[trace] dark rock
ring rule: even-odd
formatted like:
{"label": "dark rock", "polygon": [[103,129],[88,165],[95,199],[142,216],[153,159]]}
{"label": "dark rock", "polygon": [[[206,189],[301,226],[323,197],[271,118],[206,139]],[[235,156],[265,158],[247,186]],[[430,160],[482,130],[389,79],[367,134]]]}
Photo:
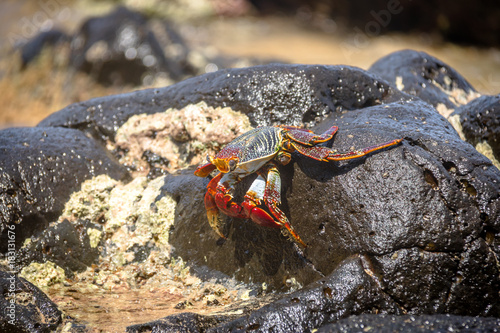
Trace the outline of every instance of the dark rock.
{"label": "dark rock", "polygon": [[[497,247],[500,225],[499,195],[500,171],[470,145],[462,141],[449,123],[422,100],[375,106],[333,115],[316,127],[317,134],[334,124],[341,127],[332,145],[340,151],[348,151],[352,147],[364,147],[391,140],[400,136],[406,138],[401,146],[374,153],[366,158],[351,161],[323,163],[295,154],[293,163],[281,168],[283,209],[298,233],[308,246],[303,250],[281,235],[278,230],[260,227],[248,221],[227,218],[225,228],[226,240],[217,241],[204,216],[203,206],[204,184],[191,175],[168,176],[163,190],[178,199],[176,223],[170,239],[178,255],[200,265],[206,265],[248,282],[264,282],[271,288],[281,289],[306,285],[330,273],[348,257],[359,253],[366,254],[375,276],[379,276],[382,289],[409,313],[430,313],[451,312],[456,314],[500,316],[500,304],[495,292],[500,286],[500,273],[492,258],[499,256]],[[241,200],[252,179],[247,179],[238,186],[235,198]],[[465,305],[460,297],[466,293],[473,307]]]}
{"label": "dark rock", "polygon": [[[373,154],[365,160],[352,161],[338,167],[318,163],[302,157],[297,160],[290,194],[287,198],[292,224],[295,216],[304,222],[304,228],[297,226],[297,232],[313,242],[304,252],[317,269],[323,271],[344,254],[365,253],[370,258],[376,276],[380,276],[383,289],[410,313],[431,313],[450,312],[462,315],[500,316],[500,304],[494,291],[500,288],[500,272],[491,257],[496,250],[494,243],[498,241],[500,222],[500,171],[487,159],[461,140],[448,123],[423,102],[410,102],[351,111],[341,117],[337,116],[320,126],[318,132],[333,124],[338,124],[341,130],[335,140],[335,147],[343,150],[352,145],[358,147],[382,140],[372,138],[375,130],[395,131],[397,127],[405,140],[401,147]],[[464,292],[460,288],[468,289],[471,304],[483,303],[483,307],[462,304]],[[360,138],[361,142],[349,143],[349,133]],[[476,250],[474,259],[468,259]],[[328,207],[323,213],[320,207]],[[398,119],[390,124],[389,119]],[[329,193],[322,196],[314,193]],[[469,279],[477,283],[473,286]]]}
{"label": "dark rock", "polygon": [[500,19],[499,3],[494,1],[486,0],[475,5],[468,1],[447,0],[436,2],[431,0],[417,1],[406,0],[396,1],[376,0],[368,2],[362,0],[340,1],[308,0],[249,0],[260,13],[279,15],[284,13],[292,15],[301,20],[308,28],[313,27],[324,29],[329,32],[336,30],[337,26],[345,26],[341,33],[351,35],[362,42],[357,42],[362,48],[357,52],[365,52],[364,45],[364,40],[389,32],[408,33],[431,39],[436,35],[448,41],[486,46],[500,46],[500,28],[497,23]]}
{"label": "dark rock", "polygon": [[180,79],[184,74],[179,64],[166,57],[161,46],[156,37],[149,27],[147,21],[140,13],[131,11],[124,7],[119,7],[111,13],[101,17],[93,17],[85,21],[79,31],[74,37],[71,48],[71,65],[94,76],[97,81],[104,84],[126,84],[141,85],[146,75],[153,76],[161,73],[175,80]]}
{"label": "dark rock", "polygon": [[22,46],[21,50],[21,54],[22,68],[24,68],[32,61],[41,53],[43,48],[47,46],[52,46],[56,45],[60,43],[69,41],[70,37],[63,32],[56,29],[51,30],[42,32]]}
{"label": "dark rock", "polygon": [[23,278],[15,276],[15,274],[0,270],[0,307],[2,310],[0,313],[0,331],[5,332],[52,332],[56,330],[63,321],[61,312],[55,304],[38,288]]}
{"label": "dark rock", "polygon": [[453,116],[458,115],[462,128],[463,135],[467,141],[475,146],[479,143],[486,142],[492,149],[493,154],[496,159],[500,161],[500,95],[494,96],[482,96],[459,108],[451,115]]}
{"label": "dark rock", "polygon": [[129,333],[157,332],[168,333],[188,333],[205,332],[207,328],[212,327],[227,319],[225,316],[215,315],[206,316],[193,313],[180,313],[156,320],[148,323],[132,325],[127,327],[126,332]]}
{"label": "dark rock", "polygon": [[[465,250],[461,255],[460,261],[456,271],[456,277],[453,281],[446,303],[446,313],[457,314],[461,315],[466,314],[475,314],[483,316],[489,316],[500,317],[500,306],[498,303],[498,298],[500,287],[498,261],[498,252],[494,252],[492,244],[488,244],[486,240],[482,238],[478,238],[466,246]],[[497,249],[498,251],[498,234],[497,236]]]}
{"label": "dark rock", "polygon": [[103,228],[87,221],[79,220],[71,224],[67,219],[61,222],[50,226],[39,234],[31,238],[31,242],[18,251],[18,259],[17,263],[19,269],[33,262],[43,263],[49,260],[64,269],[66,276],[71,277],[73,272],[86,270],[84,269],[96,262],[99,255],[99,249],[91,247],[87,230],[90,226],[95,229]]}
{"label": "dark rock", "polygon": [[[488,277],[489,283],[479,283],[467,290],[491,305],[489,316],[497,313],[499,305],[491,291],[498,287],[500,275],[488,254],[476,262],[466,259],[471,244],[478,242],[483,250],[494,249],[491,239],[497,239],[500,223],[499,198],[500,173],[487,159],[461,140],[448,122],[429,105],[421,101],[376,106],[332,115],[316,128],[318,133],[335,123],[341,127],[332,146],[346,152],[351,146],[363,147],[393,139],[399,136],[406,137],[403,145],[374,153],[367,158],[337,163],[318,162],[297,154],[291,164],[281,168],[283,209],[298,233],[309,246],[303,251],[275,230],[259,227],[249,221],[227,218],[225,228],[226,240],[216,242],[215,235],[208,225],[202,203],[207,181],[202,182],[192,175],[168,176],[163,190],[178,199],[177,218],[171,239],[177,253],[185,259],[214,268],[244,281],[265,282],[273,288],[286,288],[284,281],[295,281],[299,285],[305,285],[331,272],[348,256],[364,252],[373,262],[374,269],[382,278],[383,288],[409,311],[417,313],[445,311],[452,308],[452,298],[461,294],[454,284],[465,285],[467,279],[478,281]],[[248,179],[239,186],[235,201],[239,201],[253,179]],[[461,270],[464,260],[477,268],[475,276],[471,269]],[[463,314],[479,314],[471,307],[459,306]]]}
{"label": "dark rock", "polygon": [[450,66],[424,52],[420,52],[412,50],[404,50],[392,53],[376,61],[369,69],[370,72],[375,73],[405,92],[420,98],[436,107],[440,104],[444,104],[449,109],[453,109],[468,102],[468,96],[476,91],[467,81],[467,80]]}
{"label": "dark rock", "polygon": [[[282,235],[279,230],[261,227],[249,221],[227,218],[224,227],[225,239],[219,239],[208,225],[203,204],[208,179],[196,178],[190,170],[166,176],[162,191],[176,200],[175,222],[169,238],[177,255],[197,266],[206,266],[243,281],[262,284],[272,290],[296,290],[305,285],[298,300],[286,298],[225,326],[220,330],[255,329],[264,331],[276,323],[281,331],[291,327],[313,329],[347,316],[375,311],[391,313],[432,314],[447,312],[460,315],[500,316],[500,271],[497,264],[500,251],[500,172],[489,160],[460,138],[453,128],[430,104],[397,90],[375,76],[355,68],[328,66],[271,65],[242,69],[225,70],[190,79],[170,87],[96,99],[85,103],[75,104],[44,120],[41,125],[74,127],[100,138],[113,137],[115,130],[133,114],[162,112],[169,107],[179,107],[203,101],[212,106],[229,106],[248,115],[253,124],[314,124],[313,130],[319,134],[335,124],[340,127],[338,134],[324,145],[344,152],[404,137],[403,143],[355,160],[328,163],[316,161],[294,152],[291,164],[279,168],[282,178],[282,209],[307,246],[304,250]],[[235,201],[241,201],[254,176],[245,179],[236,188]],[[320,289],[322,279],[335,281],[335,288]],[[345,295],[331,302],[316,295],[321,291],[325,295]],[[434,82],[448,82],[437,72]],[[443,102],[444,95],[430,94]]]}
{"label": "dark rock", "polygon": [[99,174],[107,174],[114,179],[125,179],[128,174],[102,147],[79,131],[65,128],[13,128],[0,131],[0,252],[4,253],[7,249],[7,230],[15,232],[15,243],[17,250],[25,239],[46,228],[49,222],[54,221],[60,214],[71,193],[79,189],[82,182]]}
{"label": "dark rock", "polygon": [[89,133],[96,138],[102,139],[113,138],[116,131],[127,119],[136,114],[150,114],[162,112],[169,108],[181,108],[189,104],[195,104],[202,101],[213,107],[228,106],[249,116],[253,125],[279,124],[298,125],[303,123],[312,124],[320,120],[329,113],[361,108],[403,100],[411,100],[410,96],[402,93],[377,77],[358,68],[343,66],[293,65],[274,64],[245,68],[227,69],[194,77],[164,88],[144,90],[126,94],[97,98],[84,102],[73,104],[43,120],[38,126],[59,126],[76,128]]}
{"label": "dark rock", "polygon": [[337,322],[320,328],[315,332],[322,333],[332,332],[339,333],[350,333],[366,331],[377,333],[380,332],[413,332],[417,333],[440,332],[500,332],[500,319],[493,318],[466,317],[450,315],[424,315],[420,316],[406,315],[401,316],[391,315],[385,315],[363,314],[364,315],[354,316],[340,320]]}
{"label": "dark rock", "polygon": [[369,313],[373,312],[401,314],[401,308],[382,291],[376,280],[367,274],[360,258],[348,258],[329,276],[286,296],[279,300],[263,307],[249,315],[208,330],[208,332],[245,332],[249,331],[262,332],[305,332],[353,314]]}

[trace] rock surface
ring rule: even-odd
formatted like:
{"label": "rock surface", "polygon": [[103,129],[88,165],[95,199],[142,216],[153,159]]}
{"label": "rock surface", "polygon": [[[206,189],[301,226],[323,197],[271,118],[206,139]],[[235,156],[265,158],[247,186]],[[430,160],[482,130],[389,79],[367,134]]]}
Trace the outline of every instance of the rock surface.
{"label": "rock surface", "polygon": [[[461,139],[450,123],[435,110],[439,103],[456,105],[447,92],[438,93],[442,83],[465,92],[469,88],[452,69],[433,60],[428,80],[434,84],[427,96],[424,89],[413,96],[396,89],[394,85],[373,74],[356,68],[340,66],[272,65],[218,71],[190,79],[169,87],[100,98],[72,105],[47,118],[32,132],[39,133],[50,126],[46,133],[82,133],[95,138],[94,142],[83,134],[78,146],[88,161],[105,160],[86,151],[88,142],[93,142],[93,154],[103,152],[96,142],[106,143],[115,155],[126,154],[129,162],[145,159],[143,146],[124,146],[134,135],[153,142],[159,128],[143,122],[148,117],[164,116],[167,109],[190,110],[203,101],[205,108],[228,115],[236,111],[252,125],[305,124],[319,134],[335,124],[340,128],[334,139],[323,144],[342,153],[401,138],[402,143],[354,160],[326,163],[293,152],[291,164],[279,167],[282,180],[282,209],[308,247],[301,248],[278,230],[261,227],[247,220],[226,218],[223,229],[227,239],[218,238],[208,224],[203,199],[209,179],[193,176],[194,166],[179,171],[180,163],[164,176],[149,173],[149,178],[141,176],[126,184],[119,181],[127,174],[122,169],[110,167],[94,174],[107,174],[87,181],[81,191],[71,196],[61,217],[50,215],[52,225],[34,239],[36,244],[24,243],[26,253],[41,250],[41,254],[24,260],[58,261],[62,254],[45,253],[46,247],[55,248],[50,238],[55,230],[66,230],[68,239],[79,237],[83,245],[76,253],[100,246],[98,279],[105,286],[118,285],[125,288],[151,286],[152,281],[165,281],[172,278],[168,267],[178,267],[178,282],[191,287],[201,285],[182,263],[187,262],[193,272],[208,272],[208,278],[229,276],[254,286],[253,293],[263,295],[271,291],[291,291],[252,313],[243,312],[240,318],[178,315],[142,325],[130,326],[129,331],[158,329],[209,328],[213,331],[315,329],[355,314],[374,313],[421,315],[446,313],[465,316],[500,316],[500,267],[500,172],[490,161]],[[199,138],[189,132],[186,125],[169,131],[178,147],[189,146]],[[94,251],[80,261],[57,262],[68,272],[82,269],[94,260]],[[234,196],[240,202],[255,176],[249,176],[238,184]],[[242,299],[239,295],[218,290],[206,302]],[[148,149],[156,156],[146,162],[151,166],[164,164],[161,150]],[[216,119],[212,113],[202,113],[207,126]],[[18,136],[12,139],[12,146],[24,147]],[[86,175],[65,189],[78,187]],[[4,198],[15,193],[6,188]],[[189,156],[184,163],[194,163],[195,159]],[[73,158],[78,159],[79,152],[74,147]],[[18,134],[28,130],[7,130]],[[75,140],[66,139],[70,146]]]}
{"label": "rock surface", "polygon": [[458,121],[465,140],[473,145],[480,151],[492,160],[496,160],[496,166],[500,168],[500,138],[500,95],[494,96],[482,96],[459,108],[452,114],[452,117],[458,117]]}
{"label": "rock surface", "polygon": [[88,229],[97,230],[102,227],[84,220],[80,220],[73,223],[65,220],[60,223],[51,225],[40,233],[31,237],[17,253],[17,264],[21,267],[26,267],[33,263],[44,263],[49,261],[64,269],[64,276],[72,276],[72,272],[83,271],[96,262],[100,254],[96,246],[92,247]]}
{"label": "rock surface", "polygon": [[117,131],[114,142],[108,144],[108,148],[114,152],[120,157],[119,162],[133,172],[133,176],[144,175],[154,178],[161,174],[165,174],[193,164],[205,163],[207,154],[215,154],[221,147],[252,128],[249,122],[248,117],[229,108],[217,108],[209,107],[202,102],[195,105],[189,105],[180,110],[170,109],[164,112],[148,115],[134,115],[123,125]]}
{"label": "rock surface", "polygon": [[433,105],[445,117],[449,115],[456,107],[467,103],[479,95],[466,79],[450,66],[424,52],[419,52],[412,50],[404,50],[392,53],[376,61],[369,69],[370,72],[378,74],[384,79],[391,83],[400,90],[412,95],[416,96]]}
{"label": "rock surface", "polygon": [[[180,24],[171,22],[178,21],[178,17],[170,21],[165,18],[175,16],[172,11],[177,6],[184,11],[189,11],[185,4],[136,3],[128,5],[135,8],[142,7],[143,13],[120,5],[107,14],[87,18],[73,34],[55,29],[40,33],[21,46],[21,63],[23,70],[49,46],[58,45],[58,49],[51,52],[64,55],[58,58],[63,65],[87,74],[95,81],[104,86],[120,87],[129,86],[140,87],[165,86],[193,76],[223,68],[234,67],[242,67],[267,63],[277,60],[250,58],[238,58],[219,54],[204,42],[200,42],[200,33],[196,31],[198,27],[187,21]],[[161,8],[170,7],[164,14]],[[186,34],[189,41],[183,39]]]}
{"label": "rock surface", "polygon": [[107,174],[114,179],[125,179],[128,175],[125,169],[119,165],[109,153],[93,140],[88,138],[80,131],[63,128],[13,128],[0,131],[0,246],[0,252],[4,253],[7,249],[7,225],[15,225],[15,234],[16,248],[20,248],[24,240],[34,234],[43,230],[62,213],[65,203],[69,198],[71,193],[79,189],[82,182],[100,174]]}
{"label": "rock surface", "polygon": [[463,317],[450,315],[437,315],[433,316],[427,315],[418,316],[406,315],[402,316],[365,314],[340,320],[334,324],[325,326],[317,330],[318,333],[336,332],[343,333],[357,332],[369,330],[369,332],[414,332],[418,333],[439,332],[500,332],[500,319],[496,318]]}
{"label": "rock surface", "polygon": [[281,124],[295,125],[315,123],[331,112],[356,109],[403,100],[411,100],[411,96],[402,93],[374,75],[357,68],[344,66],[289,65],[273,64],[246,68],[225,69],[191,78],[165,88],[149,89],[127,94],[96,98],[85,102],[73,104],[53,114],[42,121],[38,126],[70,127],[84,131],[99,139],[113,139],[117,129],[123,125],[131,116],[139,114],[152,114],[162,112],[170,108],[180,109],[190,104],[196,104],[202,101],[212,107],[230,107],[249,116],[252,125]]}
{"label": "rock surface", "polygon": [[177,315],[174,315],[163,318],[147,323],[128,326],[126,330],[127,333],[157,332],[170,333],[187,333],[204,332],[208,329],[218,324],[226,319],[224,316],[205,316],[193,313],[186,313],[188,312]]}
{"label": "rock surface", "polygon": [[342,262],[336,271],[330,275],[280,299],[255,311],[249,315],[219,326],[208,332],[222,332],[251,331],[266,332],[270,331],[279,332],[302,332],[309,331],[322,326],[327,323],[336,321],[347,314],[368,313],[375,311],[382,313],[401,313],[398,305],[383,292],[377,283],[365,270],[370,268],[364,267],[360,258],[351,258]]}
{"label": "rock surface", "polygon": [[53,29],[51,30],[42,32],[29,41],[22,47],[21,52],[21,67],[24,68],[38,56],[42,50],[44,48],[48,46],[54,46],[60,43],[67,42],[70,38],[64,32],[57,29]]}
{"label": "rock surface", "polygon": [[104,84],[126,84],[141,85],[146,76],[151,76],[149,80],[153,82],[153,76],[164,74],[163,75],[174,80],[178,80],[184,75],[182,67],[164,54],[163,50],[157,38],[150,28],[147,21],[140,13],[132,11],[124,7],[119,7],[112,12],[100,17],[93,17],[86,20],[78,32],[73,38],[71,50],[70,62],[73,67],[95,76],[96,80]]}
{"label": "rock surface", "polygon": [[42,291],[32,284],[24,279],[18,277],[13,273],[9,273],[0,269],[0,289],[2,292],[0,298],[0,306],[2,310],[0,313],[0,330],[3,332],[50,332],[54,331],[63,323],[62,313],[57,307]]}
{"label": "rock surface", "polygon": [[[367,255],[384,289],[409,313],[442,312],[476,315],[498,315],[499,306],[496,296],[500,283],[493,239],[497,239],[500,220],[498,195],[500,180],[499,172],[487,159],[461,140],[451,126],[425,102],[417,101],[371,107],[333,116],[318,127],[318,133],[335,123],[341,127],[334,141],[334,147],[346,152],[351,146],[362,147],[393,139],[399,135],[406,138],[402,146],[375,153],[366,158],[342,163],[321,163],[296,154],[294,163],[280,169],[283,182],[283,207],[293,226],[308,246],[303,251],[275,230],[259,227],[249,221],[227,218],[226,230],[227,240],[215,242],[216,238],[206,222],[203,209],[192,204],[201,201],[204,193],[203,184],[193,176],[184,175],[167,178],[164,190],[174,197],[178,197],[177,216],[171,239],[177,254],[188,260],[220,270],[245,281],[263,282],[276,289],[302,286],[329,274],[350,255],[362,253]],[[250,184],[247,180],[238,187],[239,199]],[[482,308],[469,305],[484,301],[490,305]],[[459,299],[468,292],[468,307]]]}

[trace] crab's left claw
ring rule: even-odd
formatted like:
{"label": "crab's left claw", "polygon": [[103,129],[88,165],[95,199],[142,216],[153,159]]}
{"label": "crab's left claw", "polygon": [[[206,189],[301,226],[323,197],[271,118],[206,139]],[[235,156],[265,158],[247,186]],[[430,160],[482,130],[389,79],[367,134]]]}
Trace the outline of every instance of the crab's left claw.
{"label": "crab's left claw", "polygon": [[219,173],[218,175],[211,180],[207,186],[207,191],[204,198],[204,202],[206,210],[207,217],[210,225],[215,232],[222,238],[226,238],[222,232],[221,227],[223,224],[222,217],[219,209],[215,200],[217,186],[219,181],[223,174]]}

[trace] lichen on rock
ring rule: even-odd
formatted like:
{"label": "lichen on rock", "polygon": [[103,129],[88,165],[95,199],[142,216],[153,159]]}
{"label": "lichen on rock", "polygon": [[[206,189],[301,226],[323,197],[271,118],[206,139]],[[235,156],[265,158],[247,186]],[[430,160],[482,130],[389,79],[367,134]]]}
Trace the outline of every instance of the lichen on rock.
{"label": "lichen on rock", "polygon": [[[164,183],[164,177],[160,177],[153,180],[149,180],[145,177],[138,177],[128,184],[120,184],[112,190],[110,200],[110,210],[106,216],[106,223],[103,227],[108,234],[109,240],[113,242],[119,247],[125,250],[136,244],[142,246],[144,246],[151,242],[165,250],[169,249],[168,238],[168,232],[173,223],[174,219],[176,203],[169,195],[162,195],[160,190]],[[133,229],[133,233],[129,231]]]}
{"label": "lichen on rock", "polygon": [[118,184],[118,181],[111,178],[107,175],[103,174],[86,181],[82,185],[80,191],[73,193],[67,203],[61,216],[65,217],[84,218],[96,223],[109,209],[109,199],[111,190]]}
{"label": "lichen on rock", "polygon": [[88,228],[87,231],[90,241],[90,245],[92,248],[96,248],[101,240],[102,235],[102,231],[92,228]]}
{"label": "lichen on rock", "polygon": [[48,261],[44,263],[38,263],[34,262],[27,266],[22,269],[20,275],[40,288],[45,288],[64,281],[66,277],[63,269],[52,262]]}

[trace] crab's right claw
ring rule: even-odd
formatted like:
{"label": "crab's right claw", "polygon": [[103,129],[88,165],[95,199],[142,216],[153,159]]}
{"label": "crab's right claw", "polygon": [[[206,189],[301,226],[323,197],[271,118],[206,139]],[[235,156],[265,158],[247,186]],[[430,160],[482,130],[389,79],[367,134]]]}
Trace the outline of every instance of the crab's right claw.
{"label": "crab's right claw", "polygon": [[206,163],[206,164],[199,166],[197,168],[194,173],[196,176],[203,177],[207,177],[212,171],[216,169],[216,167],[214,164],[210,163]]}

